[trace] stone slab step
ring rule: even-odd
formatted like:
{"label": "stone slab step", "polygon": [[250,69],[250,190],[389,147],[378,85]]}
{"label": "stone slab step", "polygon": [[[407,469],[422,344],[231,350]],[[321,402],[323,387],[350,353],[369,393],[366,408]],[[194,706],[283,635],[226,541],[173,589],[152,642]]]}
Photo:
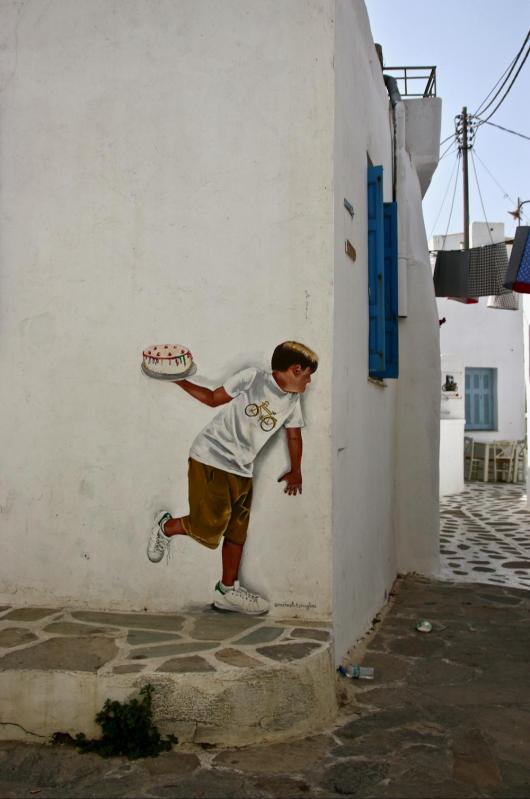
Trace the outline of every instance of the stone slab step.
{"label": "stone slab step", "polygon": [[330,626],[326,621],[307,622],[294,619],[281,621],[216,612],[208,608],[176,614],[120,613],[59,608],[5,607],[0,612],[0,691],[3,709],[0,739],[46,740],[56,732],[83,733],[93,738],[101,731],[94,721],[106,698],[125,702],[147,683],[154,687],[153,705],[155,722],[164,734],[174,733],[181,741],[235,746],[319,730],[333,721],[336,712],[335,683]]}

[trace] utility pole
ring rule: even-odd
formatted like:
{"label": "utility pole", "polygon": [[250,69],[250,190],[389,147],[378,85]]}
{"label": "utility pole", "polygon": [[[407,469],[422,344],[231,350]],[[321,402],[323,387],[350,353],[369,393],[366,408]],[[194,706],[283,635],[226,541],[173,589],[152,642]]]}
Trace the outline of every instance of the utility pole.
{"label": "utility pole", "polygon": [[469,195],[468,172],[468,120],[467,107],[463,107],[462,112],[463,125],[462,128],[462,143],[461,147],[462,153],[463,177],[463,209],[464,231],[464,250],[469,250]]}

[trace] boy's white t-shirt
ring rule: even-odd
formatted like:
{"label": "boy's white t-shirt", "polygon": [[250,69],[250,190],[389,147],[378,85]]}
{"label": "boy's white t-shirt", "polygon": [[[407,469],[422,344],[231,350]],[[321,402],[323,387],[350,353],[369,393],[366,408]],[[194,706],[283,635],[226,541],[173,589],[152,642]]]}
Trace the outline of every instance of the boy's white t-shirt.
{"label": "boy's white t-shirt", "polygon": [[279,387],[272,374],[251,367],[234,375],[224,383],[224,389],[233,398],[196,437],[191,447],[190,456],[200,462],[245,477],[252,477],[254,459],[266,442],[283,426],[291,428],[304,426],[299,393],[286,392]]}

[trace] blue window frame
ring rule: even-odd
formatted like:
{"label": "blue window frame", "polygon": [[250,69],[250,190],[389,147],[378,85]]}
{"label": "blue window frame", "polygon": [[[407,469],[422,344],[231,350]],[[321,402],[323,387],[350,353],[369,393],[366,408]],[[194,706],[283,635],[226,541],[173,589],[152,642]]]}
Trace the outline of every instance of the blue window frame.
{"label": "blue window frame", "polygon": [[398,251],[397,228],[397,203],[383,203],[383,166],[368,166],[368,281],[369,303],[369,375],[375,378],[397,378],[399,374],[398,301]]}
{"label": "blue window frame", "polygon": [[465,368],[465,400],[466,430],[497,430],[497,370],[492,368]]}

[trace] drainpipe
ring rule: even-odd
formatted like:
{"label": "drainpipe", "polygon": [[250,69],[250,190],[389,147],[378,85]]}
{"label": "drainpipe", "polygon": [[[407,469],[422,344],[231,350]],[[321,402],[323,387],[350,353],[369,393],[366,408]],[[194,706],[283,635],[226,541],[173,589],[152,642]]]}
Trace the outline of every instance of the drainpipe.
{"label": "drainpipe", "polygon": [[398,317],[404,317],[408,316],[408,304],[406,242],[406,230],[400,222],[400,200],[406,200],[403,196],[404,186],[398,180],[398,171],[403,176],[403,170],[399,168],[399,157],[403,158],[405,150],[405,109],[396,79],[392,76],[384,74],[383,76],[392,107],[393,125],[393,150],[392,199],[398,202],[398,302]]}
{"label": "drainpipe", "polygon": [[397,150],[396,143],[397,132],[396,109],[397,104],[403,102],[399,90],[397,80],[392,76],[383,74],[383,77],[392,106],[393,114],[393,177],[392,181],[393,193],[393,200],[396,201],[396,166]]}

